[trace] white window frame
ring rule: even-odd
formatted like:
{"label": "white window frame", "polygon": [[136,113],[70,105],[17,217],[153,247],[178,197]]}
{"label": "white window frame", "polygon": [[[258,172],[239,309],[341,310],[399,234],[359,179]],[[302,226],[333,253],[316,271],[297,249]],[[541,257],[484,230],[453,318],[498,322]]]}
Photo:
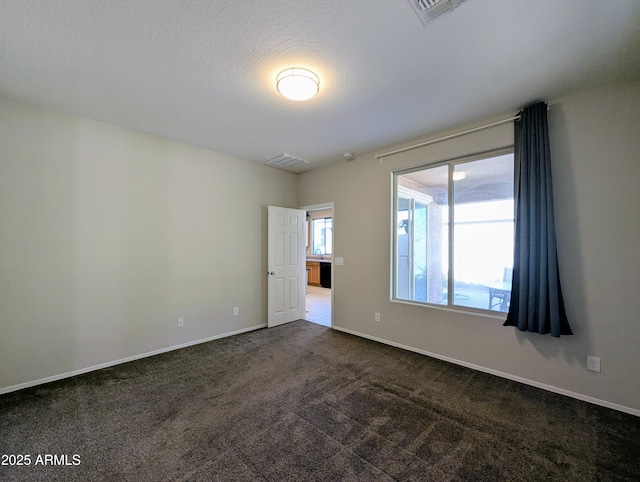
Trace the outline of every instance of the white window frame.
{"label": "white window frame", "polygon": [[[398,226],[397,211],[397,199],[401,196],[410,199],[412,202],[417,200],[427,205],[433,202],[433,197],[427,194],[416,191],[405,186],[398,186],[396,180],[397,195],[396,193],[394,204],[394,224],[395,228],[393,232],[394,240],[393,246],[394,254],[393,262],[397,263],[398,258],[397,233]],[[397,292],[397,267],[394,263],[392,279],[393,289],[392,295],[393,293],[394,298]],[[411,260],[414,250],[413,237],[409,246],[409,257]],[[412,261],[409,268],[410,272],[410,278],[413,278],[414,263]],[[413,283],[410,288],[413,297],[415,296]],[[409,222],[413,225],[413,221],[413,219],[409,218]],[[413,233],[414,229],[412,225],[411,230]],[[398,300],[408,301],[409,300],[399,299]]]}
{"label": "white window frame", "polygon": [[[324,216],[326,217],[311,218],[309,227],[310,237],[310,246],[311,254],[315,256],[333,256],[333,220],[332,216]],[[314,247],[316,243],[315,236],[313,228],[314,222],[318,221],[323,220],[325,223],[325,231],[326,229],[326,221],[331,219],[331,253],[327,253],[317,254],[314,251]],[[326,247],[326,233],[324,246]]]}
{"label": "white window frame", "polygon": [[[455,207],[453,206],[454,188],[454,182],[452,176],[453,171],[456,165],[481,160],[506,154],[512,154],[514,150],[513,145],[501,148],[432,163],[428,163],[405,169],[398,170],[392,172],[392,197],[391,202],[392,214],[391,231],[392,253],[391,266],[390,301],[405,304],[422,306],[455,312],[471,313],[493,318],[504,318],[504,313],[484,309],[451,304],[449,293],[452,293],[454,281],[452,271],[454,250],[453,215]],[[397,257],[398,251],[397,240],[398,218],[398,207],[397,202],[399,194],[405,194],[419,200],[433,202],[433,198],[427,194],[419,192],[398,184],[398,176],[409,173],[448,165],[448,185],[447,189],[448,205],[448,243],[447,304],[441,304],[397,297]]]}

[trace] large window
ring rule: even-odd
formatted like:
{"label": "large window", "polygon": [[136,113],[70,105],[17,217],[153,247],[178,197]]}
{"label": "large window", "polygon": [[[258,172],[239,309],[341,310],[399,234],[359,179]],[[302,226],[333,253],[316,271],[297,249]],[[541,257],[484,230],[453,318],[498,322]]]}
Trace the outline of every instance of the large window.
{"label": "large window", "polygon": [[507,311],[509,306],[513,257],[514,222],[513,187],[513,153],[501,151],[486,156],[456,160],[394,173],[394,214],[393,299],[413,302],[496,311]]}

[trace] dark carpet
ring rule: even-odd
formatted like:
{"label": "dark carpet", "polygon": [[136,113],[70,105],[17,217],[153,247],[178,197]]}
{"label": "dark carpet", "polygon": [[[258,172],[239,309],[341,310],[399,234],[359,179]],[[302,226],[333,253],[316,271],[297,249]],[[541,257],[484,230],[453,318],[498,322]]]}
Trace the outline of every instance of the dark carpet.
{"label": "dark carpet", "polygon": [[[640,480],[640,418],[618,412],[325,328],[303,320],[278,327],[242,334],[5,395],[0,396],[0,447],[5,465],[0,465],[0,480],[41,481],[164,481],[309,481],[318,480],[381,481],[402,480],[431,481]],[[18,455],[30,455],[30,465],[16,466]]]}

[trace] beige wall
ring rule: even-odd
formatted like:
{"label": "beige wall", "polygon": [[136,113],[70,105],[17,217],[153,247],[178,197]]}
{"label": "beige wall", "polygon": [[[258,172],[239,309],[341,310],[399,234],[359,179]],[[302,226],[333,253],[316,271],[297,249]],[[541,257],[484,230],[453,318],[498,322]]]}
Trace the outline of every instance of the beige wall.
{"label": "beige wall", "polygon": [[[512,143],[512,125],[506,125],[387,158],[380,164],[371,154],[300,175],[299,184],[299,205],[308,205],[334,200],[335,256],[344,257],[344,265],[334,268],[334,326],[349,331],[553,390],[640,414],[640,384],[637,379],[640,368],[640,277],[640,135],[640,85],[598,90],[550,101],[549,119],[553,161],[559,260],[567,310],[575,335],[560,338],[522,333],[511,327],[502,327],[502,318],[480,316],[390,302],[390,254],[391,172],[414,165],[457,157]],[[587,355],[600,356],[602,361],[602,373],[588,372],[585,367]],[[382,323],[374,322],[374,312],[381,312]]]}
{"label": "beige wall", "polygon": [[[0,391],[20,385],[260,325],[266,322],[266,205],[297,206],[297,175],[97,122],[39,109],[0,98]],[[185,317],[185,327],[177,328],[177,317]],[[240,316],[233,317],[234,306],[240,307]]]}
{"label": "beige wall", "polygon": [[[640,386],[637,375],[640,365],[640,222],[640,135],[640,84],[588,92],[550,101],[549,118],[553,157],[559,260],[568,314],[576,336],[554,339],[502,327],[502,319],[389,302],[391,171],[511,144],[512,128],[507,125],[384,159],[381,165],[371,154],[297,176],[252,163],[96,122],[39,109],[7,100],[0,100],[0,374],[0,391],[171,347],[250,328],[266,321],[266,205],[296,206],[334,202],[335,256],[344,257],[344,266],[334,267],[334,323],[336,327],[498,374],[640,414]],[[602,374],[585,371],[585,359],[588,353],[602,358]],[[177,317],[185,317],[185,328],[176,327]],[[232,317],[233,307],[240,306],[240,317]],[[381,312],[382,323],[374,322],[374,312]]]}

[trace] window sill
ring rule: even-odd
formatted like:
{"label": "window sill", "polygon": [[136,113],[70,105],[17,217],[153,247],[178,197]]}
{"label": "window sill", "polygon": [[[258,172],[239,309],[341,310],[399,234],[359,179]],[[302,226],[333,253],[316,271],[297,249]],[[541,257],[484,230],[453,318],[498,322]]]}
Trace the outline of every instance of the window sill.
{"label": "window sill", "polygon": [[476,316],[499,320],[505,322],[507,313],[503,312],[494,312],[486,310],[476,309],[474,308],[454,307],[420,302],[393,298],[389,301],[396,303],[423,307],[454,313]]}

